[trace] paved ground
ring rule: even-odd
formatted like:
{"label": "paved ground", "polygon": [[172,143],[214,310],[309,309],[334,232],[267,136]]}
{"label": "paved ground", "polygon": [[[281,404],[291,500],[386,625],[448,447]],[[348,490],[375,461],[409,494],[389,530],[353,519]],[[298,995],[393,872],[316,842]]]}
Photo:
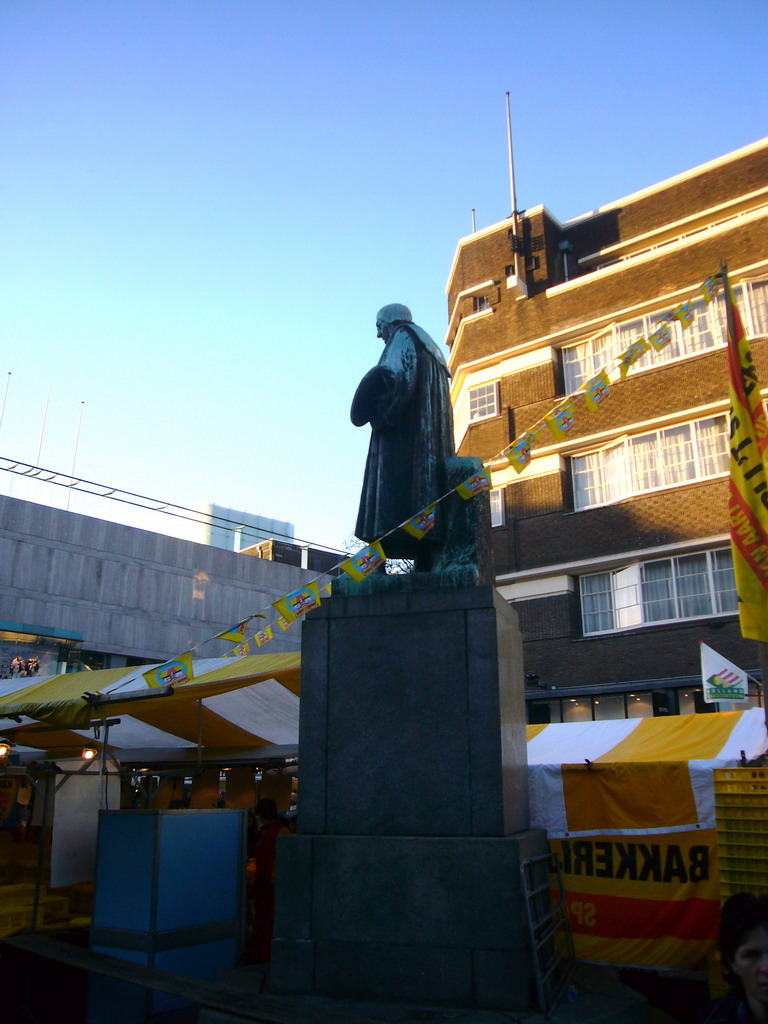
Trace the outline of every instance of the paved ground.
{"label": "paved ground", "polygon": [[[407,1006],[396,1003],[355,1002],[317,997],[284,997],[279,1000],[288,1020],[300,1024],[309,1024],[320,1017],[341,1022],[352,1019],[380,1024],[511,1024],[545,1024],[547,1018],[537,1013],[529,1013]],[[554,1024],[648,1024],[661,1018],[653,1014],[645,998],[619,981],[615,971],[579,964],[568,997],[561,1002],[549,1020]],[[227,974],[219,981],[241,995],[244,991],[259,992],[265,981],[263,967],[244,967]],[[247,1018],[211,1010],[201,1010],[196,1024],[244,1024]],[[169,1019],[162,1024],[187,1024],[179,1019],[173,1022]]]}

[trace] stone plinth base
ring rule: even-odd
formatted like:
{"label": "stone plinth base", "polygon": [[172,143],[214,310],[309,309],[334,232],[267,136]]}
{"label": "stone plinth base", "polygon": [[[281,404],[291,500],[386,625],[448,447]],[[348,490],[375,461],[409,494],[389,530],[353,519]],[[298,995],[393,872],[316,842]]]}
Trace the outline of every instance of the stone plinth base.
{"label": "stone plinth base", "polygon": [[450,837],[302,835],[281,838],[278,843],[277,912],[270,982],[273,992],[295,995],[311,993],[339,998],[392,1000],[493,1009],[528,1010],[534,1005],[533,969],[520,876],[520,861],[547,854],[545,833],[528,831],[505,837]]}
{"label": "stone plinth base", "polygon": [[301,834],[423,836],[506,836],[527,829],[529,822],[522,646],[516,613],[491,586],[444,591],[332,598],[306,617],[303,624],[300,741],[301,802],[297,828]]}

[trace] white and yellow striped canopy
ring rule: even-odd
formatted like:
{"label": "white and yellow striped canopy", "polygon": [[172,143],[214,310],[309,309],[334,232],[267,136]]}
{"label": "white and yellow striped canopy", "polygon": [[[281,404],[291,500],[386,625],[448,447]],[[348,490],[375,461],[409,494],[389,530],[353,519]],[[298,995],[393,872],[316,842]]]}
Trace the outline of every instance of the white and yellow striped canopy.
{"label": "white and yellow striped canopy", "polygon": [[[219,748],[251,748],[268,744],[295,745],[298,741],[300,657],[298,653],[203,659],[194,661],[194,679],[164,696],[146,699],[153,692],[142,675],[152,667],[147,665],[72,673],[30,680],[0,680],[0,733],[12,737],[18,746],[56,752],[57,757],[83,746],[83,739],[94,735],[90,723],[95,719],[119,718],[120,722],[109,729],[109,747],[116,754],[123,750],[195,748],[200,737],[203,746]],[[83,699],[85,693],[99,696],[97,706]],[[7,717],[12,715],[23,718],[20,725]],[[119,703],[110,703],[109,697],[119,698]]]}
{"label": "white and yellow striped canopy", "polygon": [[764,709],[754,708],[747,711],[593,722],[527,726],[531,827],[545,828],[550,836],[581,835],[714,827],[715,819],[711,769],[737,765],[743,751],[748,760],[764,752],[768,746]]}

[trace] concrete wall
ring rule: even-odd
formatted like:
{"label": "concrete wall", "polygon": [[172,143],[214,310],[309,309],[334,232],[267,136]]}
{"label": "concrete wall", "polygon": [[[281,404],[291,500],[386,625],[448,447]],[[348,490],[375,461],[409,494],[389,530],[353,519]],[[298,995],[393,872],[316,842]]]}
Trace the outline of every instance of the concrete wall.
{"label": "concrete wall", "polygon": [[[305,570],[0,495],[0,620],[31,625],[42,635],[49,629],[83,633],[82,649],[163,661],[209,638],[249,614],[265,610],[271,620],[275,615],[269,604],[317,575]],[[278,629],[267,650],[271,653],[298,650],[302,623],[297,622],[284,634]],[[231,646],[215,640],[197,653],[206,657],[222,654]]]}

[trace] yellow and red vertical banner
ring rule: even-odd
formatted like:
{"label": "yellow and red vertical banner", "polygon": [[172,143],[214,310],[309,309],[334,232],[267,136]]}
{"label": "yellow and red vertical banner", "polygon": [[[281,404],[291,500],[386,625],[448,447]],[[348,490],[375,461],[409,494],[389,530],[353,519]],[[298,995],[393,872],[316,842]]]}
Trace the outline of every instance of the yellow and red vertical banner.
{"label": "yellow and red vertical banner", "polygon": [[730,478],[728,506],[735,579],[738,596],[741,631],[744,638],[768,643],[768,422],[762,402],[756,369],[727,274],[723,270],[728,331],[728,359],[730,378]]}

